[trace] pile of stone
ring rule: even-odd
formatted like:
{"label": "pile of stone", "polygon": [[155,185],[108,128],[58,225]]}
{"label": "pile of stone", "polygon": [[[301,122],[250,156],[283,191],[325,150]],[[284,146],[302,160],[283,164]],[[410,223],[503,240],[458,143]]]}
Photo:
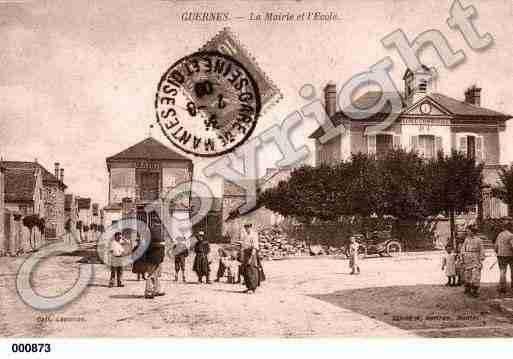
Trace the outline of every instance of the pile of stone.
{"label": "pile of stone", "polygon": [[260,254],[262,258],[267,260],[271,259],[280,259],[286,257],[312,256],[323,255],[343,255],[343,250],[338,248],[318,245],[309,245],[304,241],[291,238],[279,228],[266,228],[259,231]]}

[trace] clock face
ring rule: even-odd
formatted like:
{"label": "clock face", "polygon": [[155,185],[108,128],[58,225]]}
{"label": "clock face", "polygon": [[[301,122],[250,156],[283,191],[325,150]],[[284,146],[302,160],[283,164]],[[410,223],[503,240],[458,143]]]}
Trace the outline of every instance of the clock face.
{"label": "clock face", "polygon": [[429,114],[431,111],[431,105],[428,103],[423,103],[422,105],[421,103],[420,110],[422,114]]}

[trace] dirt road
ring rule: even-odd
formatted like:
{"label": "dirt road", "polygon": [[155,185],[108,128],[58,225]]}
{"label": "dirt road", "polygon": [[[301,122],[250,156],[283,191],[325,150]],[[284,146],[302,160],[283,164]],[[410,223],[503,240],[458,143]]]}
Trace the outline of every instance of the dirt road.
{"label": "dirt road", "polygon": [[[339,259],[327,258],[309,258],[264,262],[267,280],[255,294],[243,294],[243,286],[224,283],[201,285],[196,283],[192,273],[187,274],[192,283],[173,282],[173,263],[170,259],[164,265],[163,284],[167,295],[150,300],[143,298],[144,282],[137,282],[133,273],[125,271],[125,288],[108,288],[108,269],[101,264],[95,264],[95,278],[83,295],[71,304],[57,311],[46,313],[37,312],[24,304],[17,296],[14,284],[17,270],[23,259],[0,258],[0,336],[101,337],[256,337],[411,336],[438,337],[493,336],[513,336],[513,321],[489,306],[487,299],[495,297],[496,266],[492,271],[488,269],[494,258],[487,259],[483,276],[482,298],[478,300],[464,297],[461,288],[446,288],[438,253],[392,258],[372,258],[362,261],[362,274],[358,276],[348,275],[348,261]],[[62,293],[75,281],[81,256],[62,256],[49,259],[41,265],[32,279],[39,293],[48,296]],[[217,262],[213,259],[213,270],[217,270]],[[192,267],[192,258],[188,258],[188,267]]]}

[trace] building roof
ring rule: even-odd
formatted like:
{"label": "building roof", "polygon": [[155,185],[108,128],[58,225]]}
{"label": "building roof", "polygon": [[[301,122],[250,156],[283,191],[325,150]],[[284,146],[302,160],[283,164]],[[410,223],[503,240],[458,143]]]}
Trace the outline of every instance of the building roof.
{"label": "building roof", "polygon": [[90,209],[91,207],[91,198],[78,198],[76,199],[77,203],[77,206],[79,210],[82,209]]}
{"label": "building roof", "polygon": [[[453,116],[477,121],[498,120],[496,119],[506,120],[513,117],[512,116],[459,100],[450,97],[439,93],[430,93],[425,97],[428,97],[445,109]],[[334,126],[336,127],[342,124],[344,120],[354,122],[373,122],[378,123],[383,121],[391,112],[392,107],[388,101],[380,112],[365,117],[361,119],[355,119],[348,110],[344,111],[339,111],[332,116],[331,120]],[[379,101],[382,95],[382,91],[369,91],[356,99],[353,103],[353,106],[362,109],[358,117],[362,117],[365,113],[365,109],[370,108]],[[308,138],[318,138],[325,133],[321,125]],[[407,109],[402,95],[400,94],[403,105],[400,114]]]}
{"label": "building roof", "polygon": [[40,164],[36,162],[20,161],[1,161],[0,166],[6,168],[27,169],[33,169],[40,168],[42,172],[42,178],[44,184],[54,183],[55,184],[60,184],[66,188],[68,187],[53,174]]}
{"label": "building roof", "polygon": [[5,185],[4,189],[5,197],[5,202],[26,202],[33,201],[34,197],[34,192],[36,184],[36,169],[26,168],[7,168],[4,170],[5,178]]}
{"label": "building roof", "polygon": [[[225,179],[223,185],[223,196],[245,196],[246,194],[245,188],[235,183]],[[251,182],[255,182],[255,186],[258,186],[258,180],[256,179],[245,179],[239,182],[251,184]]]}
{"label": "building roof", "polygon": [[160,142],[151,137],[149,137],[144,140],[122,151],[117,154],[107,158],[107,163],[111,161],[122,160],[152,159],[155,160],[175,160],[191,162],[191,160],[177,152],[169,148]]}
{"label": "building roof", "polygon": [[475,116],[480,118],[485,117],[503,118],[506,119],[511,118],[512,116],[492,110],[479,106],[455,99],[445,95],[437,93],[431,93],[426,96],[431,98],[446,109],[452,114],[456,116],[460,116],[471,117]]}

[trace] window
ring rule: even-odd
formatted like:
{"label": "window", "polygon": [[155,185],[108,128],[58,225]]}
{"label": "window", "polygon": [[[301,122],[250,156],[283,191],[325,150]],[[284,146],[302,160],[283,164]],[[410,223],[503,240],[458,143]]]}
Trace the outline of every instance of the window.
{"label": "window", "polygon": [[410,138],[411,142],[411,149],[418,152],[421,156],[427,159],[435,158],[439,151],[443,151],[442,138],[438,136],[430,135],[421,135],[417,136],[413,136]]}
{"label": "window", "polygon": [[459,137],[459,146],[458,150],[463,153],[467,155],[468,158],[473,159],[477,161],[484,161],[484,153],[483,138],[480,136],[471,134],[473,135],[463,135]]}
{"label": "window", "polygon": [[380,156],[392,149],[400,147],[400,136],[391,134],[379,134],[377,135],[371,135],[367,136],[367,148],[369,154],[376,154]]}
{"label": "window", "polygon": [[435,150],[435,136],[431,135],[422,135],[420,136],[419,137],[419,152],[421,156],[427,159],[429,159],[434,158],[436,153]]}

